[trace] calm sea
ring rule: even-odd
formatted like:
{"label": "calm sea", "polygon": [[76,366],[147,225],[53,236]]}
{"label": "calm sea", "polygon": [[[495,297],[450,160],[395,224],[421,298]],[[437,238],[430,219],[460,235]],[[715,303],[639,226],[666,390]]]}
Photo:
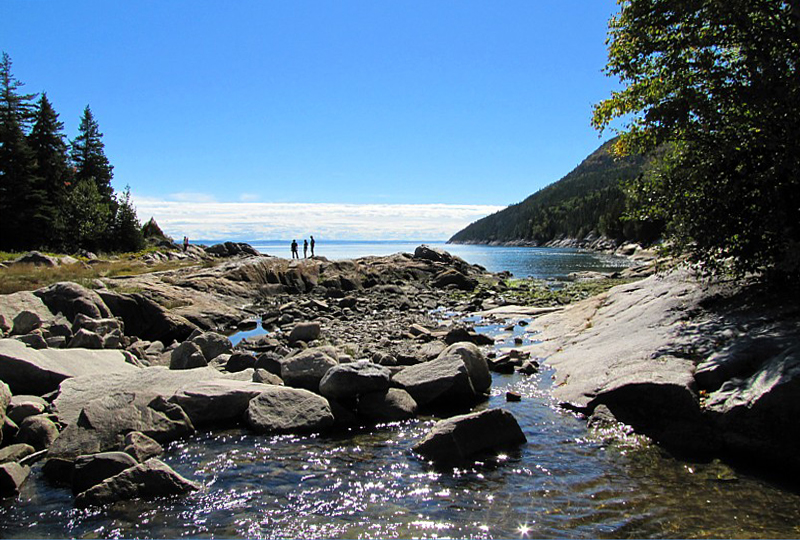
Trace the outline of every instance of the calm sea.
{"label": "calm sea", "polygon": [[[566,278],[570,272],[589,271],[611,272],[631,265],[627,259],[606,254],[574,249],[497,246],[448,244],[444,242],[350,241],[317,241],[315,248],[315,254],[323,256],[331,260],[350,259],[369,256],[382,256],[403,252],[412,253],[419,245],[424,244],[443,249],[473,264],[478,264],[493,272],[508,271],[518,278],[529,277],[559,280]],[[290,241],[251,241],[250,244],[262,253],[282,257],[291,257]],[[298,251],[303,255],[302,240]]]}

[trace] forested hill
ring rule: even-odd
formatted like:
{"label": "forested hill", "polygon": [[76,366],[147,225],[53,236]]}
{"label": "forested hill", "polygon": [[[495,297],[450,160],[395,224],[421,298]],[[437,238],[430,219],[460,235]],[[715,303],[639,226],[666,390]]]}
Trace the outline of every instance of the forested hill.
{"label": "forested hill", "polygon": [[657,226],[645,226],[641,223],[620,220],[625,208],[625,196],[621,188],[621,182],[634,178],[642,171],[647,158],[640,156],[617,158],[611,154],[613,140],[605,143],[562,179],[540,190],[519,203],[481,219],[454,235],[449,241],[455,243],[483,243],[524,241],[540,245],[557,239],[566,238],[582,239],[592,233],[618,240],[635,240],[650,242],[660,233]]}

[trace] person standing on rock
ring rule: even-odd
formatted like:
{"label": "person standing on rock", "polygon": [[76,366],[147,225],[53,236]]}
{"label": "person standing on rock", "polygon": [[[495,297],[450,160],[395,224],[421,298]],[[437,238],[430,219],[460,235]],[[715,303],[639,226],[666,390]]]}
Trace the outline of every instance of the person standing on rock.
{"label": "person standing on rock", "polygon": [[183,250],[185,253],[188,249],[189,242],[188,237],[189,236],[184,236],[183,241]]}
{"label": "person standing on rock", "polygon": [[308,250],[309,244],[308,240],[304,239],[304,258],[308,258]]}
{"label": "person standing on rock", "polygon": [[293,239],[291,246],[292,258],[294,259],[295,258],[299,259],[298,248],[298,243]]}
{"label": "person standing on rock", "polygon": [[310,238],[310,244],[311,252],[311,256],[314,257],[315,240],[314,239],[313,235],[311,235]]}

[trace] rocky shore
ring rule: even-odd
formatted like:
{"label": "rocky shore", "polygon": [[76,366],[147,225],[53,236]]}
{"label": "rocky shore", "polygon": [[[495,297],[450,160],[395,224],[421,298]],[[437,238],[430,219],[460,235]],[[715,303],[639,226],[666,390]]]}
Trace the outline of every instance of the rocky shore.
{"label": "rocky shore", "polygon": [[[202,489],[158,460],[165,444],[200,430],[242,425],[257,433],[321,432],[367,426],[431,413],[444,418],[414,449],[424,460],[455,461],[498,447],[525,442],[513,416],[499,410],[469,413],[491,390],[490,371],[535,373],[544,361],[555,369],[554,396],[567,408],[586,416],[592,425],[627,424],[675,453],[695,457],[722,456],[745,461],[759,468],[800,471],[796,431],[799,405],[797,341],[800,315],[791,299],[776,298],[755,287],[702,282],[681,268],[615,287],[602,294],[565,307],[515,304],[505,275],[491,274],[443,251],[421,246],[414,253],[337,262],[318,257],[294,261],[252,253],[247,245],[224,244],[193,254],[200,264],[194,267],[97,281],[92,289],[68,282],[0,297],[0,418],[3,422],[0,456],[0,496],[13,496],[30,473],[30,464],[44,459],[43,473],[52,481],[72,487],[78,506]],[[525,329],[536,342],[495,353],[491,339],[449,315],[453,312]],[[234,345],[227,335],[260,327],[260,331]],[[653,273],[639,267],[626,272],[630,278]]]}

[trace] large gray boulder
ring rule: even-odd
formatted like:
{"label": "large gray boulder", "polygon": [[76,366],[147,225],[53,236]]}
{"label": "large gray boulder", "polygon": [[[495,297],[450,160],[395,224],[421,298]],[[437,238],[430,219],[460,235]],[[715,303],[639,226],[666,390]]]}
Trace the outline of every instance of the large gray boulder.
{"label": "large gray boulder", "polygon": [[453,261],[453,256],[448,252],[439,248],[435,248],[424,244],[416,247],[414,254],[414,258],[436,262],[449,263]]}
{"label": "large gray boulder", "polygon": [[22,443],[16,443],[0,449],[0,464],[11,462],[18,462],[24,458],[32,454],[36,451],[32,446]]}
{"label": "large gray boulder", "polygon": [[120,351],[75,349],[57,350],[52,349],[36,350],[27,347],[21,342],[11,339],[0,339],[0,379],[8,384],[14,394],[25,394],[42,395],[56,390],[61,382],[71,377],[88,376],[100,379],[114,373],[131,373],[140,369],[127,362],[124,354]]}
{"label": "large gray boulder", "polygon": [[222,354],[230,354],[234,351],[232,344],[227,336],[213,332],[204,332],[191,339],[191,342],[198,346],[206,360],[210,361],[218,356]]}
{"label": "large gray boulder", "polygon": [[363,418],[376,422],[389,422],[403,420],[415,417],[417,410],[417,404],[410,394],[404,390],[397,388],[390,388],[387,390],[365,394],[359,397],[358,404],[358,414]]}
{"label": "large gray boulder", "polygon": [[185,341],[171,351],[169,368],[173,370],[185,370],[207,366],[208,362],[199,345],[191,341]]}
{"label": "large gray boulder", "polygon": [[126,434],[123,441],[122,450],[134,458],[138,462],[143,462],[152,457],[157,457],[163,454],[164,449],[158,442],[138,431],[133,431]]}
{"label": "large gray boulder", "polygon": [[443,288],[448,286],[452,286],[458,289],[468,291],[474,290],[478,283],[477,281],[454,269],[447,269],[436,275],[431,281],[431,286],[438,288]]}
{"label": "large gray boulder", "polygon": [[490,450],[517,445],[524,444],[527,440],[515,418],[507,411],[500,409],[490,409],[479,412],[454,417],[439,421],[429,433],[413,447],[414,451],[436,462],[457,462]]}
{"label": "large gray boulder", "polygon": [[307,390],[287,387],[265,385],[265,390],[251,401],[248,406],[245,418],[248,426],[253,430],[260,433],[312,432],[326,429],[334,424],[334,416],[327,400],[323,397]]}
{"label": "large gray boulder", "polygon": [[336,365],[330,368],[322,379],[319,385],[319,393],[328,398],[343,401],[351,400],[362,394],[381,391],[389,388],[391,372],[388,368],[363,360],[358,362]]}
{"label": "large gray boulder", "polygon": [[16,315],[13,320],[12,335],[26,335],[41,327],[42,323],[42,319],[35,311],[23,310]]}
{"label": "large gray boulder", "polygon": [[148,341],[160,341],[168,344],[174,341],[183,342],[198,327],[187,319],[167,310],[152,300],[141,294],[122,294],[104,290],[98,293],[113,314],[123,320],[127,335],[135,336]]}
{"label": "large gray boulder", "polygon": [[111,477],[137,465],[137,461],[127,453],[117,451],[81,456],[75,460],[72,481],[72,490],[75,495],[79,494]]}
{"label": "large gray boulder", "polygon": [[288,339],[290,343],[294,343],[300,341],[307,343],[319,339],[321,331],[320,323],[316,322],[303,322],[296,324],[290,333]]}
{"label": "large gray boulder", "polygon": [[87,329],[81,328],[74,335],[66,346],[71,349],[87,349],[98,350],[103,349],[104,344],[104,340],[102,336]]}
{"label": "large gray boulder", "polygon": [[59,436],[59,432],[58,428],[52,420],[46,415],[36,415],[25,418],[19,425],[19,432],[15,438],[15,442],[24,444],[28,444],[38,450],[42,450],[50,447]]}
{"label": "large gray boulder", "polygon": [[116,475],[109,478],[78,495],[75,500],[76,507],[85,507],[106,504],[118,501],[140,498],[147,498],[176,495],[183,495],[200,489],[200,485],[183,477],[157,458],[152,458],[146,462],[127,469]]}
{"label": "large gray boulder", "polygon": [[61,313],[72,321],[79,312],[93,319],[107,318],[113,315],[97,292],[85,288],[75,283],[69,282],[60,282],[45,288],[39,289],[33,293],[40,298],[52,313]]}
{"label": "large gray boulder", "polygon": [[492,380],[486,357],[474,343],[468,342],[459,342],[449,346],[437,356],[444,357],[451,355],[455,355],[461,358],[466,366],[469,377],[474,390],[479,393],[488,392],[491,386]]}
{"label": "large gray boulder", "polygon": [[321,349],[313,348],[302,351],[295,355],[284,359],[281,363],[281,378],[287,386],[307,389],[315,392],[319,391],[319,384],[329,369],[338,365],[338,361]]}
{"label": "large gray boulder", "polygon": [[207,425],[235,424],[242,420],[251,400],[265,390],[265,384],[225,379],[196,382],[181,389],[169,399],[181,406],[196,427]]}
{"label": "large gray boulder", "polygon": [[473,404],[482,398],[482,393],[476,392],[470,380],[469,373],[466,365],[459,355],[453,354],[438,357],[434,360],[407,367],[395,375],[392,380],[393,384],[407,391],[420,406],[431,406],[442,405],[450,407],[459,407]]}

